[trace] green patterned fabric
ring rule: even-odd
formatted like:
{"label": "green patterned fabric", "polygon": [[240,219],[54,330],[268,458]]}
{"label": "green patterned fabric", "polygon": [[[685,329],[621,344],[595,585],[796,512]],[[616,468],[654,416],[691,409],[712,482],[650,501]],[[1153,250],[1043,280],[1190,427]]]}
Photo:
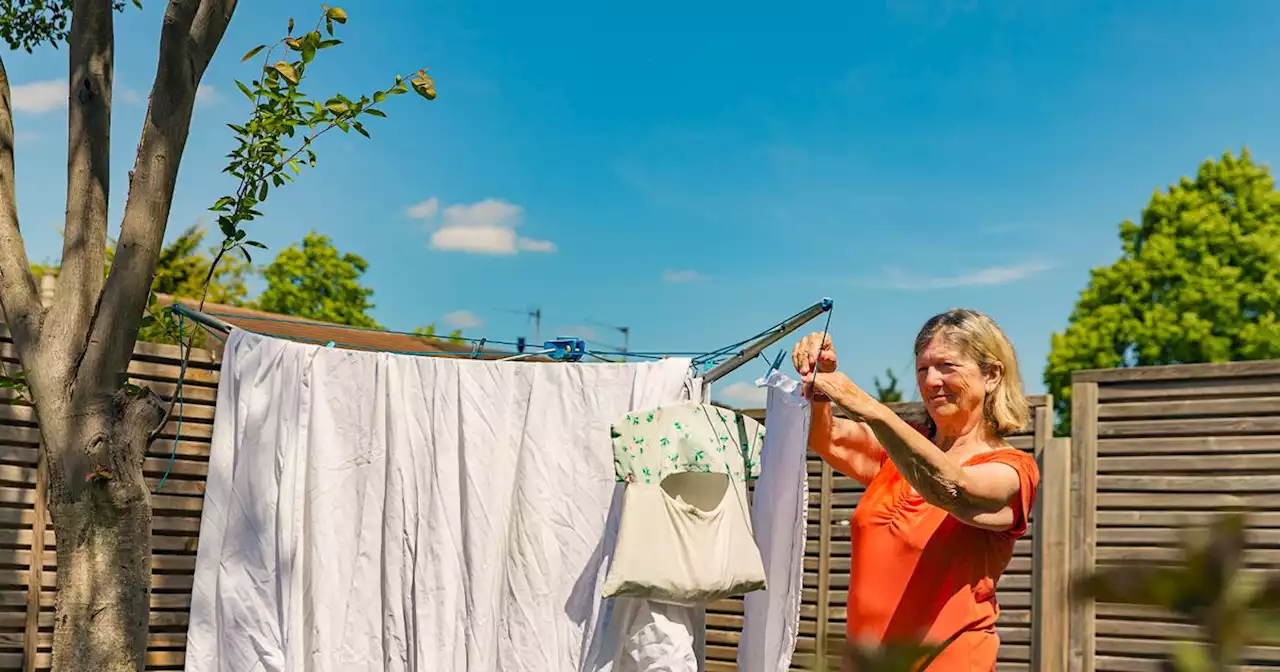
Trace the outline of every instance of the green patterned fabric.
{"label": "green patterned fabric", "polygon": [[736,482],[744,482],[759,477],[759,462],[766,429],[759,422],[745,415],[711,405],[694,402],[683,402],[629,414],[612,426],[615,472],[618,481],[658,484],[668,475],[685,472],[724,473]]}

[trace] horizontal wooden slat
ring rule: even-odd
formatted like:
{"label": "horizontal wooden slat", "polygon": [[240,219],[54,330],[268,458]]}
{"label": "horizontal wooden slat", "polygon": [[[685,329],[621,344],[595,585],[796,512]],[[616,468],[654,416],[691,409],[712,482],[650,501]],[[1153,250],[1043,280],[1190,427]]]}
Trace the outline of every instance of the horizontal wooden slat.
{"label": "horizontal wooden slat", "polygon": [[1141,381],[1162,381],[1280,375],[1280,360],[1251,361],[1138,367],[1091,370],[1073,372],[1072,382],[1098,382],[1101,389],[1106,383],[1118,382],[1131,383]]}
{"label": "horizontal wooden slat", "polygon": [[1280,433],[1280,417],[1231,417],[1225,418],[1149,420],[1098,421],[1098,437],[1135,437],[1142,436],[1159,437],[1270,434]]}
{"label": "horizontal wooden slat", "polygon": [[1280,396],[1252,396],[1247,398],[1233,397],[1217,399],[1171,400],[1113,403],[1103,403],[1099,405],[1099,416],[1100,420],[1163,419],[1223,416],[1227,417],[1273,415],[1280,414]]}
{"label": "horizontal wooden slat", "polygon": [[1104,404],[1127,401],[1143,400],[1208,399],[1223,397],[1242,397],[1280,395],[1280,376],[1241,376],[1228,378],[1188,379],[1177,379],[1153,381],[1131,381],[1123,380],[1099,385],[1099,399]]}
{"label": "horizontal wooden slat", "polygon": [[1209,461],[1222,454],[1243,454],[1274,453],[1280,450],[1280,435],[1240,436],[1209,436],[1138,438],[1100,438],[1098,442],[1098,453],[1100,457],[1126,455],[1144,457],[1181,454],[1210,455],[1204,459]]}

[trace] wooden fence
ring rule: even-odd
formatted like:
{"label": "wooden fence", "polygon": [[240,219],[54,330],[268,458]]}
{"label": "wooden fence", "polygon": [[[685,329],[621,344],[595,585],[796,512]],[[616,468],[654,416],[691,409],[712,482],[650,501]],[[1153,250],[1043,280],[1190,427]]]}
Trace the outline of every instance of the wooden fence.
{"label": "wooden fence", "polygon": [[[1073,377],[1072,432],[1075,484],[1071,554],[1073,573],[1120,561],[1171,562],[1178,560],[1182,528],[1204,525],[1222,511],[1243,510],[1250,514],[1246,565],[1252,570],[1280,568],[1280,361],[1170,366],[1079,372]],[[1189,624],[1166,612],[1101,603],[1071,608],[1070,667],[1072,671],[1154,672],[1173,641],[1196,641],[1196,632]],[[1252,649],[1243,663],[1244,670],[1280,670],[1280,646],[1259,646]]]}
{"label": "wooden fence", "polygon": [[[808,515],[808,537],[805,551],[800,636],[792,663],[792,670],[818,670],[823,660],[829,670],[838,670],[845,643],[851,545],[849,522],[863,489],[856,481],[835,472],[812,452],[808,459],[810,501]],[[1056,532],[1041,540],[1038,505],[1027,537],[1017,543],[1013,560],[998,588],[1002,613],[999,626],[1001,638],[1000,670],[1045,670],[1033,656],[1033,604],[1038,592],[1053,593],[1051,606],[1060,610],[1065,606],[1065,575],[1046,575],[1058,582],[1052,591],[1037,591],[1033,569],[1036,541],[1053,542],[1046,554],[1058,553],[1060,565],[1066,558],[1067,520],[1064,514],[1055,518]],[[709,605],[707,618],[708,672],[735,670],[736,647],[742,626],[743,601],[738,597]],[[1009,438],[1015,447],[1033,453],[1043,463],[1048,458],[1065,465],[1067,445],[1061,441],[1048,451],[1053,428],[1052,405],[1050,397],[1033,397],[1032,421],[1025,432]],[[1058,470],[1045,469],[1049,495],[1065,502],[1058,494],[1067,492],[1066,474]],[[921,419],[925,413],[920,403],[904,403],[891,405],[903,417]],[[1045,622],[1048,627],[1059,627],[1060,634],[1054,645],[1060,650],[1066,635],[1062,618]],[[763,411],[755,411],[754,416],[763,420]]]}

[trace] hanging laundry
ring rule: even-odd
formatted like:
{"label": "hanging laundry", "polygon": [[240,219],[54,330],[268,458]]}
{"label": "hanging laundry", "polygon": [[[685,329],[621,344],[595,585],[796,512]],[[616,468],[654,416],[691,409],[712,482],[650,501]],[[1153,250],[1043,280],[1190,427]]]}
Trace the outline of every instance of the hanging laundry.
{"label": "hanging laundry", "polygon": [[603,591],[604,597],[627,596],[684,605],[696,605],[765,588],[764,568],[753,537],[747,495],[747,481],[759,475],[760,452],[764,441],[764,427],[750,417],[708,404],[691,401],[630,413],[613,425],[613,454],[617,479],[625,484],[617,545]]}
{"label": "hanging laundry", "polygon": [[761,474],[755,485],[752,522],[758,547],[763,560],[768,589],[745,595],[743,630],[738,647],[738,672],[786,672],[790,667],[798,636],[802,598],[803,558],[807,533],[808,513],[807,442],[810,419],[809,403],[799,392],[799,383],[774,370],[755,384],[767,388],[766,432],[760,463]]}
{"label": "hanging laundry", "polygon": [[629,411],[680,401],[690,361],[677,359],[641,364],[572,364],[506,363],[325,349],[235,330],[228,339],[222,366],[187,638],[186,672],[568,672],[590,670],[627,672],[624,649],[656,631],[677,644],[686,659],[670,668],[690,672],[702,637],[697,610],[625,598],[603,601],[601,594],[621,499],[609,448],[609,423]]}

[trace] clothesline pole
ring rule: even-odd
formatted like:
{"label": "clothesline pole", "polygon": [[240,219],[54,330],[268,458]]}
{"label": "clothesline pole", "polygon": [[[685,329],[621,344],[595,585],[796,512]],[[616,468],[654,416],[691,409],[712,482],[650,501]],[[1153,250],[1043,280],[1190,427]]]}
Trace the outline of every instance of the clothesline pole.
{"label": "clothesline pole", "polygon": [[789,335],[818,316],[831,310],[833,303],[830,298],[823,298],[821,301],[785,320],[753,343],[749,344],[739,353],[716,366],[704,376],[704,385],[709,385],[733,372],[759,355],[766,348]]}
{"label": "clothesline pole", "polygon": [[172,311],[209,329],[223,333],[225,335],[229,335],[233,327],[227,322],[198,310],[192,309],[179,302],[175,301],[172,306]]}

